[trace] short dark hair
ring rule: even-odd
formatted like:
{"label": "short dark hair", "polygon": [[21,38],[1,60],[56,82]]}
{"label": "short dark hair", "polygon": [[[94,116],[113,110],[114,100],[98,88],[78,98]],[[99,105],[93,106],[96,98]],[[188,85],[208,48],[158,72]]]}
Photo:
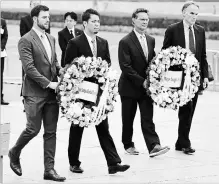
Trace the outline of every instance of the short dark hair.
{"label": "short dark hair", "polygon": [[77,21],[77,14],[74,12],[67,12],[66,14],[65,12],[64,19],[64,20],[69,16],[76,21]]}
{"label": "short dark hair", "polygon": [[42,5],[38,5],[36,6],[32,9],[30,14],[33,19],[34,16],[38,17],[40,12],[43,11],[49,11],[49,8],[46,6]]}
{"label": "short dark hair", "polygon": [[132,18],[137,18],[137,14],[143,12],[149,14],[149,11],[146,9],[143,8],[139,8],[135,10],[132,15]]}
{"label": "short dark hair", "polygon": [[198,7],[199,9],[199,5],[197,4],[193,1],[188,1],[183,5],[182,10],[182,12],[191,5],[194,5]]}
{"label": "short dark hair", "polygon": [[92,9],[87,9],[84,13],[83,11],[82,18],[82,22],[85,21],[87,22],[90,18],[91,14],[98,15],[96,16],[100,17],[100,15],[96,10]]}

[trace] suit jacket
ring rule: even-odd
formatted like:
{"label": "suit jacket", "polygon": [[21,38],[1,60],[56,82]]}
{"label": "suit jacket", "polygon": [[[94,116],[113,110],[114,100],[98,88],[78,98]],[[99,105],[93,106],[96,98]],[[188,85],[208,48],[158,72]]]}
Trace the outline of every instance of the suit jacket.
{"label": "suit jacket", "polygon": [[[195,56],[198,61],[200,64],[200,68],[201,74],[200,72],[201,78],[201,82],[204,78],[208,78],[208,65],[206,57],[206,45],[205,32],[204,28],[199,25],[195,24],[194,27],[195,40],[196,50]],[[183,21],[176,23],[169,26],[166,31],[162,49],[165,49],[171,46],[180,46],[183,48],[185,48],[185,41],[184,30]]]}
{"label": "suit jacket", "polygon": [[[33,25],[33,20],[31,16],[29,15],[31,14],[27,15],[23,17],[21,17],[20,24],[20,33],[21,37],[31,30],[31,29]],[[45,31],[50,34],[50,25],[49,23],[49,28]]]}
{"label": "suit jacket", "polygon": [[1,33],[1,51],[3,51],[5,49],[8,38],[8,34],[6,22],[5,20],[1,18],[1,30],[2,28],[4,32],[3,33],[2,35]]}
{"label": "suit jacket", "polygon": [[[61,66],[64,67],[64,60],[66,48],[69,40],[73,38],[73,37],[72,33],[71,35],[67,27],[65,27],[65,28],[58,32],[58,37],[59,45],[62,51],[61,62]],[[75,28],[74,33],[75,31],[75,36],[78,36],[82,34],[83,32],[82,30]]]}
{"label": "suit jacket", "polygon": [[34,30],[31,29],[31,31],[24,35],[19,41],[18,45],[18,49],[23,69],[25,73],[23,81],[22,92],[22,96],[26,96],[45,97],[51,95],[51,91],[55,94],[54,90],[47,88],[49,84],[51,81],[55,82],[59,81],[58,80],[57,76],[60,69],[61,68],[57,60],[56,54],[55,51],[55,38],[49,34],[46,33],[46,37],[47,36],[51,46],[52,53],[51,62],[49,59],[45,49],[40,39]]}
{"label": "suit jacket", "polygon": [[148,60],[146,60],[143,50],[139,41],[134,31],[133,31],[119,41],[119,47],[118,54],[120,67],[122,71],[119,81],[119,95],[124,96],[136,98],[141,97],[141,96],[146,94],[146,90],[143,87],[143,83],[146,78],[146,71],[148,67],[150,62],[153,58],[155,55],[155,50],[154,52],[155,44],[155,39],[152,37],[146,34],[146,38],[148,47]]}
{"label": "suit jacket", "polygon": [[[88,56],[92,57],[93,56],[89,43],[85,34],[84,33],[75,38],[71,39],[68,43],[66,50],[65,59],[65,65],[68,64],[69,64],[76,58],[81,56],[90,57]],[[102,59],[107,61],[110,65],[111,63],[111,61],[109,51],[108,41],[100,37],[96,36],[97,50],[97,57],[101,57]]]}

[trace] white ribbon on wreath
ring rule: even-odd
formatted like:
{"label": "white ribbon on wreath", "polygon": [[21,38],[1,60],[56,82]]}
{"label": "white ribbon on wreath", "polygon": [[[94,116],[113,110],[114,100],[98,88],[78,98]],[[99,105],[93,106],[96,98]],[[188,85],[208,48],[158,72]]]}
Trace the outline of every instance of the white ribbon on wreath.
{"label": "white ribbon on wreath", "polygon": [[194,57],[192,56],[187,56],[185,60],[185,62],[187,65],[186,73],[184,81],[183,89],[182,93],[183,91],[183,95],[185,99],[189,99],[189,98],[192,93],[191,73],[191,68],[193,63],[194,63],[193,59],[194,61]]}

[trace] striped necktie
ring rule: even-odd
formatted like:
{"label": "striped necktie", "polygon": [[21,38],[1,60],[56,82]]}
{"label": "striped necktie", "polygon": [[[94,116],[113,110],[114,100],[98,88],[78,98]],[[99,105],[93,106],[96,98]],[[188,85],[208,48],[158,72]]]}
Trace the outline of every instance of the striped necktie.
{"label": "striped necktie", "polygon": [[92,48],[93,46],[92,51],[94,57],[97,57],[97,51],[96,42],[96,38],[94,38],[94,40],[93,38],[91,42],[92,44]]}
{"label": "striped necktie", "polygon": [[196,50],[195,47],[195,43],[193,34],[191,26],[189,28],[189,48],[192,53],[195,54]]}

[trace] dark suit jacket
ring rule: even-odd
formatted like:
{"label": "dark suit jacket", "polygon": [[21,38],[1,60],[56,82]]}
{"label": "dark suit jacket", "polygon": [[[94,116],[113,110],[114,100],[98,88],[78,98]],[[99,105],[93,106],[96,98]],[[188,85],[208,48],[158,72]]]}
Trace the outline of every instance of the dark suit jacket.
{"label": "dark suit jacket", "polygon": [[[69,64],[76,58],[81,56],[90,57],[88,56],[92,57],[93,56],[89,43],[85,34],[83,32],[83,34],[74,38],[69,41],[66,49],[65,60],[65,65],[68,64]],[[107,61],[110,65],[111,63],[109,51],[108,41],[100,37],[96,36],[97,48],[97,57],[101,57],[102,59]]]}
{"label": "dark suit jacket", "polygon": [[23,69],[25,73],[23,81],[22,94],[22,96],[26,96],[45,97],[51,95],[51,89],[47,88],[47,87],[51,81],[55,82],[59,81],[58,80],[57,76],[60,68],[61,68],[57,60],[56,54],[55,51],[55,38],[49,34],[46,33],[47,36],[51,46],[52,52],[51,63],[49,60],[48,56],[44,47],[40,39],[34,30],[30,29],[32,30],[26,34],[19,40],[18,47],[20,57],[22,64]]}
{"label": "dark suit jacket", "polygon": [[[206,45],[205,32],[204,28],[199,25],[195,24],[194,27],[195,41],[196,47],[196,51],[195,56],[197,60],[198,60],[200,64],[201,76],[201,80],[202,82],[204,78],[208,78],[208,65],[206,57]],[[176,23],[169,26],[166,31],[162,49],[165,49],[171,46],[180,46],[183,48],[185,48],[185,41],[184,30],[183,21]]]}
{"label": "dark suit jacket", "polygon": [[[21,17],[20,24],[20,33],[21,37],[31,30],[31,29],[33,25],[33,20],[31,16],[29,15],[25,15],[27,16]],[[45,31],[50,34],[50,24],[48,30]]]}
{"label": "dark suit jacket", "polygon": [[148,48],[148,60],[147,62],[142,49],[142,48],[138,39],[134,31],[133,31],[119,41],[119,49],[118,54],[120,67],[122,71],[119,82],[119,94],[122,96],[126,96],[136,98],[140,97],[146,93],[146,91],[143,87],[143,83],[146,78],[146,71],[149,64],[155,55],[155,50],[154,52],[155,44],[155,39],[147,34],[146,37]]}
{"label": "dark suit jacket", "polygon": [[[67,27],[65,27],[65,28],[58,32],[58,37],[59,45],[62,51],[61,62],[61,66],[64,67],[64,60],[66,48],[69,40],[73,38],[73,37],[72,33],[71,35]],[[74,33],[75,31],[75,36],[78,36],[82,34],[83,32],[82,30],[75,28]]]}
{"label": "dark suit jacket", "polygon": [[1,33],[1,50],[3,51],[5,49],[8,38],[8,34],[6,22],[5,20],[1,18],[1,29],[5,30],[4,31],[2,35]]}

